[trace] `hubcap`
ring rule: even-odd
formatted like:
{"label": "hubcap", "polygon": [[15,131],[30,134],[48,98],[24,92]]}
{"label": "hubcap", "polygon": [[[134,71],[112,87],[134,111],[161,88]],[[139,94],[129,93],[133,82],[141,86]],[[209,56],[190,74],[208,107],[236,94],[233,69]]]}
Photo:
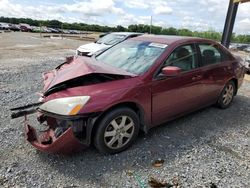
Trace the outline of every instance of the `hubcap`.
{"label": "hubcap", "polygon": [[104,134],[104,141],[107,147],[111,148],[112,149],[117,149],[121,148],[127,144],[131,139],[133,135],[135,129],[133,120],[130,117],[126,116],[120,116],[112,120],[106,128]]}
{"label": "hubcap", "polygon": [[224,92],[223,97],[223,104],[226,105],[227,105],[232,101],[234,93],[234,89],[232,85],[231,84],[227,86]]}

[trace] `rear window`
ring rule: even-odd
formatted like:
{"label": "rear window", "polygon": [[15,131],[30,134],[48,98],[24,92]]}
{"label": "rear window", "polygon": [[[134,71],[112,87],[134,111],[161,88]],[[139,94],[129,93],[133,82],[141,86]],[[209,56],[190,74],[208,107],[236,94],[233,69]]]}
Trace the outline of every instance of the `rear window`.
{"label": "rear window", "polygon": [[109,45],[113,45],[120,42],[125,39],[126,36],[125,35],[109,34],[99,39],[96,43],[101,44]]}
{"label": "rear window", "polygon": [[223,61],[223,56],[222,52],[218,49],[218,47],[213,44],[200,44],[197,46],[199,46],[201,54],[202,60],[202,64],[203,66],[219,63]]}

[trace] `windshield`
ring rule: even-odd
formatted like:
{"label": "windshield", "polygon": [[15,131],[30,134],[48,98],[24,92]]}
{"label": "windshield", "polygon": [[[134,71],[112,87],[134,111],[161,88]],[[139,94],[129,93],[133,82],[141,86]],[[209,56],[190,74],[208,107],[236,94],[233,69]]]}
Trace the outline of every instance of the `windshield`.
{"label": "windshield", "polygon": [[122,41],[126,36],[125,35],[109,34],[99,39],[96,43],[100,44],[104,43],[103,44],[109,45],[113,45],[117,43]]}
{"label": "windshield", "polygon": [[99,61],[124,70],[131,73],[139,75],[147,71],[154,63],[156,59],[160,56],[167,46],[167,45],[142,41],[125,41],[115,46],[104,52],[95,58]]}

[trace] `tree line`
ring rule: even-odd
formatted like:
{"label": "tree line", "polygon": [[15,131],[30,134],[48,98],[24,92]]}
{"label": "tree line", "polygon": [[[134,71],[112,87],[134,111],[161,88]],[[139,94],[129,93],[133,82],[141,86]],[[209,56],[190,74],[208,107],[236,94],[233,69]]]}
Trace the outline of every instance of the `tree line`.
{"label": "tree line", "polygon": [[[15,24],[24,23],[28,24],[32,26],[45,26],[53,28],[69,29],[74,30],[88,31],[105,32],[119,32],[128,31],[135,32],[148,33],[157,34],[170,35],[189,36],[206,38],[211,39],[218,41],[220,41],[222,36],[222,33],[211,30],[212,31],[192,31],[188,29],[177,29],[172,27],[166,28],[165,28],[158,26],[153,26],[142,24],[137,24],[129,25],[128,28],[119,25],[115,27],[97,25],[97,24],[75,23],[71,23],[63,22],[56,20],[35,20],[28,18],[16,18],[0,17],[0,22],[3,22]],[[232,42],[243,43],[250,43],[250,35],[236,35],[235,32],[232,36]]]}

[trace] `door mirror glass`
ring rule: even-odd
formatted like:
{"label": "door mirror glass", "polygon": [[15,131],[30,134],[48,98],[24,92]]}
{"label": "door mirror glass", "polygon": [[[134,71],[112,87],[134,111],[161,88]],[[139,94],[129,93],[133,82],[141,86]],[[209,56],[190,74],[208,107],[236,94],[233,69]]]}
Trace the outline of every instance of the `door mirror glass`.
{"label": "door mirror glass", "polygon": [[173,77],[179,75],[181,72],[181,68],[172,66],[166,66],[168,67],[164,67],[162,70],[162,74],[169,77]]}

